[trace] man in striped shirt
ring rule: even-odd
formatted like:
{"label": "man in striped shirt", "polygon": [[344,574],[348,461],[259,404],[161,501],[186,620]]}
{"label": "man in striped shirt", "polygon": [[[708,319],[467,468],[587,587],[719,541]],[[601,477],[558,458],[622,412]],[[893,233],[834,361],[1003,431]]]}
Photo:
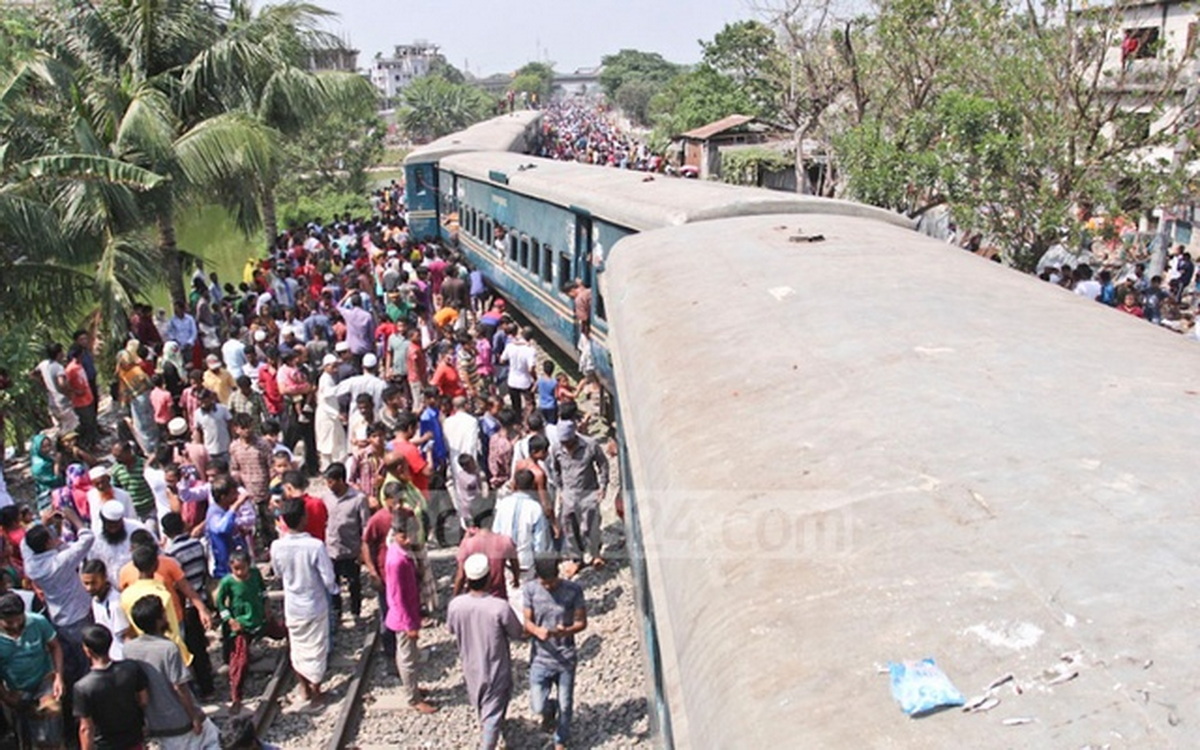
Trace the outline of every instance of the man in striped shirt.
{"label": "man in striped shirt", "polygon": [[[207,557],[203,544],[189,535],[181,515],[175,511],[164,515],[162,522],[163,536],[169,540],[163,551],[169,557],[175,560],[183,571],[184,577],[208,609],[213,608],[209,592],[209,581]],[[201,655],[193,663],[193,671],[197,680],[197,686],[203,694],[211,694],[213,687],[212,667],[207,655],[206,629],[200,612],[192,601],[186,600],[185,605],[183,627],[185,642],[194,655]]]}
{"label": "man in striped shirt", "polygon": [[153,492],[144,475],[144,460],[134,452],[131,445],[126,442],[117,442],[112,448],[114,463],[109,472],[114,483],[129,494],[139,521],[153,530],[156,525],[155,500]]}

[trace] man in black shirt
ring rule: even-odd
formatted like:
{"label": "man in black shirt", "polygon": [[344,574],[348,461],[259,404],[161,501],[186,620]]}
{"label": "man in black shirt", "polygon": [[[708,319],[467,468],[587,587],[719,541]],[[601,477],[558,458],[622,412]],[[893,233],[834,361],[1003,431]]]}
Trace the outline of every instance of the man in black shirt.
{"label": "man in black shirt", "polygon": [[143,711],[149,700],[147,677],[135,661],[112,662],[108,656],[113,636],[107,628],[97,625],[87,626],[83,633],[84,650],[90,661],[91,670],[74,685],[74,716],[79,719],[79,741],[82,750],[131,750],[143,747],[144,720]]}

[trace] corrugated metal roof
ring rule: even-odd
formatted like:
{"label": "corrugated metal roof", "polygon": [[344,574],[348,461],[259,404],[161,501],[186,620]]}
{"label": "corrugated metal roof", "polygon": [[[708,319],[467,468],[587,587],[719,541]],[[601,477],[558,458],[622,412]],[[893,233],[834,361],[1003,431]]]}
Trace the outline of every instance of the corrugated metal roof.
{"label": "corrugated metal roof", "polygon": [[706,140],[716,135],[757,119],[751,116],[735,114],[684,133],[680,137],[701,140]]}

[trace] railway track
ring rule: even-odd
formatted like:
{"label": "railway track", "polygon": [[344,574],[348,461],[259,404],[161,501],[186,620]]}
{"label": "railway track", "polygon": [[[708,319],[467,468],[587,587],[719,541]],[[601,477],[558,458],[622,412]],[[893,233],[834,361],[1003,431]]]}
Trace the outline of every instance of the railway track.
{"label": "railway track", "polygon": [[325,686],[326,701],[318,707],[300,707],[290,704],[289,694],[296,686],[286,648],[280,650],[278,662],[262,694],[262,698],[253,715],[253,720],[258,736],[284,746],[334,750],[349,747],[361,712],[363,696],[368,685],[379,638],[376,616],[369,616],[362,621],[366,632],[357,648],[351,645],[347,654],[347,637],[359,634],[345,631],[335,634],[335,645]]}

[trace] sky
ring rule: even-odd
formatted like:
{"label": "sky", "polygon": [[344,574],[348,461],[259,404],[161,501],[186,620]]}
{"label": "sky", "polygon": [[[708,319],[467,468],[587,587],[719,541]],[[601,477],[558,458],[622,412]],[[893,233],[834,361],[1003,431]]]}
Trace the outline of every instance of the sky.
{"label": "sky", "polygon": [[560,73],[598,65],[602,56],[627,48],[658,52],[675,63],[695,63],[700,57],[699,39],[710,40],[726,23],[754,16],[748,0],[475,0],[316,0],[316,4],[341,15],[329,29],[349,39],[352,46],[360,51],[359,66],[366,69],[377,51],[390,56],[393,46],[421,39],[440,46],[449,63],[479,76],[513,71],[531,60],[551,61]]}

